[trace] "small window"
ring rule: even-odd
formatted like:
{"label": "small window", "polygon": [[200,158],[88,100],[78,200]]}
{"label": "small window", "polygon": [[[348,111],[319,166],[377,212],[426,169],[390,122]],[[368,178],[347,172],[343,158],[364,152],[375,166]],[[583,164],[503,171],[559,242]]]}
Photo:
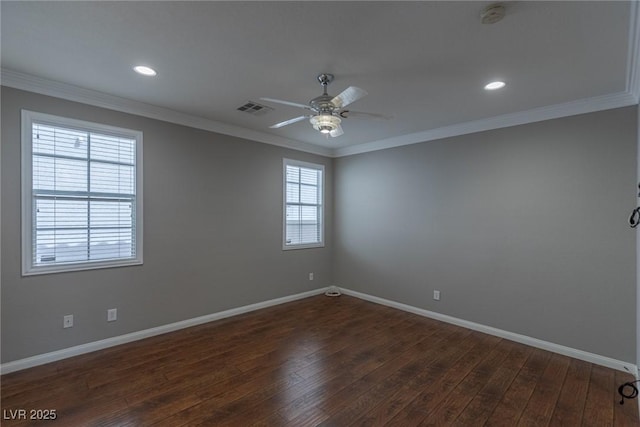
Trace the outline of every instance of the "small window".
{"label": "small window", "polygon": [[324,247],[323,200],[324,166],[316,164],[284,159],[284,169],[283,173],[284,187],[284,236],[283,249],[297,249],[319,247]]}
{"label": "small window", "polygon": [[22,219],[23,275],[112,267],[142,263],[142,132],[135,131],[22,110]]}

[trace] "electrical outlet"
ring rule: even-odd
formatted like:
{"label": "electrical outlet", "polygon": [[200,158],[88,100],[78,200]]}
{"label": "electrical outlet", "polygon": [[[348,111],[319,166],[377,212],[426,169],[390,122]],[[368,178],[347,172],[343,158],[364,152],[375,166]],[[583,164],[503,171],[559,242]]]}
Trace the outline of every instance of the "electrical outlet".
{"label": "electrical outlet", "polygon": [[312,272],[310,273],[309,274],[309,280],[312,281],[314,280],[314,273]]}
{"label": "electrical outlet", "polygon": [[437,301],[441,300],[440,299],[440,291],[438,290],[434,290],[433,293],[433,299]]}
{"label": "electrical outlet", "polygon": [[107,321],[109,322],[116,321],[117,319],[117,308],[112,308],[114,309],[108,309],[107,312]]}
{"label": "electrical outlet", "polygon": [[65,315],[63,318],[63,328],[69,328],[73,327],[74,322],[73,317],[73,315]]}

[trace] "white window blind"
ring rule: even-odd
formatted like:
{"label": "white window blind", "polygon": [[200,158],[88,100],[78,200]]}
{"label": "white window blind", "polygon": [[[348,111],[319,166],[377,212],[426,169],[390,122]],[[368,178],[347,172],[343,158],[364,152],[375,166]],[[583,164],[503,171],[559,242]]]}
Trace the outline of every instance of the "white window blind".
{"label": "white window blind", "polygon": [[284,249],[319,247],[324,245],[323,232],[323,178],[324,166],[284,159],[284,185],[285,189],[284,220]]}
{"label": "white window blind", "polygon": [[23,179],[23,220],[23,237],[25,250],[23,264],[24,274],[124,265],[142,262],[141,243],[141,213],[139,173],[141,133],[29,112],[25,112],[23,133],[29,131],[29,137],[23,137],[23,164],[26,170]]}

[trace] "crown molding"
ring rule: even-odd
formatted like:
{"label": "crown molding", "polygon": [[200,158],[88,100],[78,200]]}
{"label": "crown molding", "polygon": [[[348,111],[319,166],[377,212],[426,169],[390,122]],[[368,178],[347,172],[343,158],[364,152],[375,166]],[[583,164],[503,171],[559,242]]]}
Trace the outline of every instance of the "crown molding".
{"label": "crown molding", "polygon": [[340,157],[397,147],[467,134],[531,123],[558,118],[627,106],[637,104],[637,100],[629,91],[611,94],[559,104],[477,120],[405,135],[338,149],[334,150],[333,157]]}
{"label": "crown molding", "polygon": [[[341,157],[473,133],[598,111],[638,104],[639,77],[640,69],[637,62],[633,65],[629,65],[627,84],[629,90],[622,92],[595,97],[472,121],[342,148],[332,149],[243,128],[120,97],[7,69],[0,69],[0,85],[90,105],[214,132],[291,149],[329,157]],[[638,20],[634,18],[634,57],[640,60],[638,35],[640,31],[637,24]],[[636,16],[640,9],[634,1],[633,5]]]}
{"label": "crown molding", "polygon": [[631,1],[630,10],[629,45],[627,71],[627,90],[634,98],[637,104],[640,100],[640,6],[638,1]]}
{"label": "crown molding", "polygon": [[2,68],[0,72],[0,84],[9,87],[103,108],[159,120],[249,140],[256,141],[291,149],[329,157],[333,154],[332,149],[285,138],[224,123],[129,99],[112,95],[97,91],[28,74]]}

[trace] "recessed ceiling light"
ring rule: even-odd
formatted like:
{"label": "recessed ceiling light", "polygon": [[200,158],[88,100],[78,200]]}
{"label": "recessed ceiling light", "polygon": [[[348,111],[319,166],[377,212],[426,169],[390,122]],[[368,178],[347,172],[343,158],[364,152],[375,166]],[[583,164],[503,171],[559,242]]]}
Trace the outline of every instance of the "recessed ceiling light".
{"label": "recessed ceiling light", "polygon": [[502,88],[506,85],[505,84],[503,81],[494,81],[485,85],[484,88],[486,90],[494,90]]}
{"label": "recessed ceiling light", "polygon": [[140,66],[136,66],[132,69],[138,73],[145,76],[156,76],[156,71],[150,67],[139,65]]}

